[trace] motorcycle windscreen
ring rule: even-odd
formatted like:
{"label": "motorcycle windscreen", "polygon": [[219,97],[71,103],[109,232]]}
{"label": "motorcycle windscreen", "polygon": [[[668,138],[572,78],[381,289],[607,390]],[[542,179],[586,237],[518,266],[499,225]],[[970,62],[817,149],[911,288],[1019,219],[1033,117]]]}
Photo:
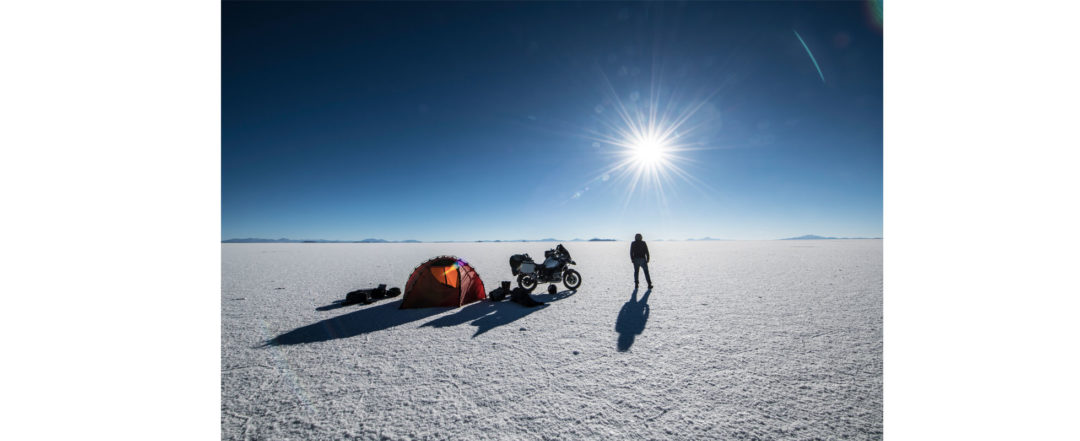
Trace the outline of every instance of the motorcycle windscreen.
{"label": "motorcycle windscreen", "polygon": [[560,244],[560,245],[557,246],[557,251],[565,255],[566,259],[572,259],[567,249]]}

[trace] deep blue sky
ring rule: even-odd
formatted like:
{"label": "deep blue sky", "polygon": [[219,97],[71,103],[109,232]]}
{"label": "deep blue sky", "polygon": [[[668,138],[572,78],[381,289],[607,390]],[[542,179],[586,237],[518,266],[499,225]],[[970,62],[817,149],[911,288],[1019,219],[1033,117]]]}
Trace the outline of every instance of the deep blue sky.
{"label": "deep blue sky", "polygon": [[[365,238],[443,240],[631,237],[637,231],[652,239],[718,238],[768,239],[809,234],[876,237],[882,235],[882,33],[865,4],[858,2],[796,3],[343,3],[225,2],[222,10],[222,238],[361,239]],[[678,165],[698,181],[674,179],[665,186],[663,200],[653,186],[630,191],[625,180],[600,178],[620,149],[589,137],[611,132],[616,98],[630,108],[648,112],[652,95],[661,107],[683,110],[705,101],[678,133],[696,149],[680,152]],[[801,36],[821,67],[824,83],[794,32]]]}

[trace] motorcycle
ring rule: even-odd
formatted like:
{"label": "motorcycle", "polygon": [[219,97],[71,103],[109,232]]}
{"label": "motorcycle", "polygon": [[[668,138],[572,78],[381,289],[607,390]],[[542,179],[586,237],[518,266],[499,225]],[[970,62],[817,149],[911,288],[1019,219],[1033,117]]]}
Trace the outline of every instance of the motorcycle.
{"label": "motorcycle", "polygon": [[581,285],[581,274],[575,270],[568,267],[575,264],[566,248],[559,244],[556,248],[545,252],[545,260],[542,265],[537,265],[533,259],[527,254],[517,254],[510,257],[510,263],[512,274],[516,276],[519,287],[531,291],[540,283],[556,283],[561,282],[570,290],[575,290]]}

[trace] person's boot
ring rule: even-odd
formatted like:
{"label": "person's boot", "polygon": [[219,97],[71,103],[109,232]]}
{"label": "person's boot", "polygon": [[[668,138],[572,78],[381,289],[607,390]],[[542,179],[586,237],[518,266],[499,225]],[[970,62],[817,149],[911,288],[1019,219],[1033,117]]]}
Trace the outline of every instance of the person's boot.
{"label": "person's boot", "polygon": [[637,281],[635,281],[635,289],[639,287],[639,282]]}
{"label": "person's boot", "polygon": [[653,287],[654,286],[650,283],[649,285],[648,283],[648,289],[652,289]]}

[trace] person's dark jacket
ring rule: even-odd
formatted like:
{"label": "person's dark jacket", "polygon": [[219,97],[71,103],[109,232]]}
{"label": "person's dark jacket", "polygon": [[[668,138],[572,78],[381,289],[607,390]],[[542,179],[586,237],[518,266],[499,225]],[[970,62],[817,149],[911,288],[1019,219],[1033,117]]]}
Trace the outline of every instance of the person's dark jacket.
{"label": "person's dark jacket", "polygon": [[630,252],[630,256],[632,260],[636,258],[645,258],[647,263],[650,259],[650,257],[647,245],[644,241],[636,240],[631,243]]}

